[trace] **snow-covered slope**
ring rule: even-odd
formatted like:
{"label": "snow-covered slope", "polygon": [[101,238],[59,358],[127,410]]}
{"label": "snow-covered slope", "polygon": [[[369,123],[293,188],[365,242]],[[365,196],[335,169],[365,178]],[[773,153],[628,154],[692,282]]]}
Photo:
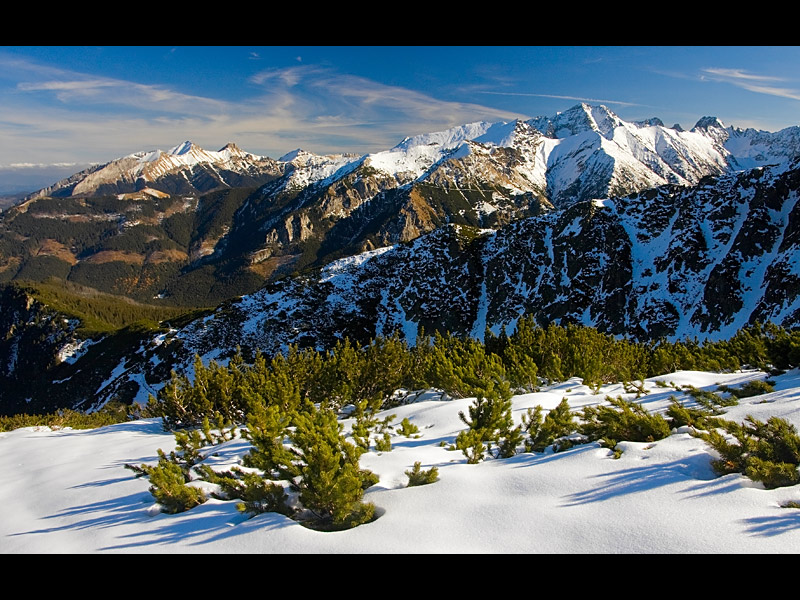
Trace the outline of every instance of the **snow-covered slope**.
{"label": "snow-covered slope", "polygon": [[[625,195],[667,184],[689,186],[697,184],[703,177],[731,172],[747,167],[775,164],[786,166],[792,157],[800,156],[800,128],[791,128],[775,134],[726,127],[714,117],[703,117],[691,131],[665,127],[658,118],[626,123],[606,107],[581,104],[555,116],[496,123],[478,122],[406,138],[390,150],[357,157],[314,157],[313,161],[296,152],[281,158],[295,163],[286,176],[261,188],[262,200],[254,201],[242,216],[242,224],[258,232],[242,236],[254,241],[246,250],[254,262],[300,254],[299,241],[313,240],[332,254],[352,253],[411,240],[448,223],[495,228],[553,207],[565,207],[591,199]],[[323,263],[329,254],[323,253],[317,259]]]}
{"label": "snow-covered slope", "polygon": [[723,338],[756,319],[791,326],[800,324],[800,228],[800,169],[784,170],[778,167],[728,175],[695,187],[667,186],[621,198],[585,202],[515,222],[493,231],[459,226],[446,227],[410,242],[331,265],[319,275],[312,273],[272,285],[220,310],[217,315],[192,324],[178,334],[193,353],[240,346],[274,351],[296,342],[327,347],[342,335],[364,340],[399,329],[413,342],[418,328],[439,329],[480,337],[487,325],[497,333],[505,326],[511,331],[520,315],[533,314],[540,323],[575,322],[642,339],[691,336]]}
{"label": "snow-covered slope", "polygon": [[231,142],[217,152],[204,150],[189,140],[166,151],[157,150],[146,152],[138,152],[89,169],[35,193],[30,197],[57,196],[78,196],[134,192],[147,186],[164,192],[185,194],[208,191],[217,187],[234,187],[244,185],[259,185],[276,177],[282,172],[279,164],[272,159],[244,152]]}
{"label": "snow-covered slope", "polygon": [[[378,519],[343,532],[315,532],[281,515],[269,512],[249,519],[236,510],[236,501],[210,500],[176,516],[158,512],[145,479],[136,479],[123,465],[157,462],[156,449],[173,450],[176,442],[157,419],[143,420],[83,431],[27,428],[0,434],[0,505],[0,552],[8,554],[35,553],[327,553],[443,553],[506,554],[645,553],[793,554],[800,551],[800,511],[781,505],[800,501],[800,485],[769,490],[739,474],[716,477],[709,464],[716,454],[685,427],[654,443],[621,442],[621,458],[594,442],[561,452],[521,453],[509,459],[487,459],[473,466],[459,451],[449,452],[445,448],[465,426],[457,416],[473,399],[442,401],[429,393],[418,402],[377,414],[407,418],[420,429],[421,438],[410,440],[392,431],[390,452],[367,451],[359,463],[379,476],[379,482],[365,491],[364,500],[376,504]],[[800,377],[796,370],[775,378],[775,392],[741,400],[741,405],[729,408],[723,418],[741,421],[749,414],[763,421],[777,415],[800,427]],[[656,385],[656,381],[714,390],[719,383],[734,386],[766,376],[754,371],[724,374],[679,372],[647,380],[648,395],[640,400],[650,412],[663,412],[672,395],[691,402],[682,392]],[[565,397],[573,410],[602,403],[605,395],[625,395],[621,385],[606,385],[596,395],[576,378],[514,399],[512,415],[517,424],[528,407],[539,405],[550,411]],[[205,464],[221,470],[238,464],[250,445],[240,438],[205,450]],[[408,489],[406,473],[419,460],[424,470],[436,465],[440,481]],[[345,420],[344,431],[349,434],[351,422]]]}
{"label": "snow-covered slope", "polygon": [[[512,333],[520,316],[531,315],[540,323],[578,323],[641,340],[694,337],[720,339],[755,321],[770,321],[790,328],[800,324],[800,164],[762,168],[705,179],[695,187],[668,185],[622,197],[581,202],[565,208],[549,210],[490,229],[451,223],[403,243],[387,244],[269,284],[259,290],[223,304],[215,312],[166,335],[157,346],[146,340],[94,375],[106,383],[100,394],[72,394],[83,409],[117,396],[145,401],[170,368],[187,369],[196,353],[206,359],[232,356],[240,346],[246,353],[283,351],[290,343],[327,349],[346,336],[364,343],[375,336],[399,330],[412,343],[419,331],[443,330],[481,338],[487,326],[498,335],[503,328]],[[69,373],[61,372],[54,380],[73,376],[68,385],[94,392],[98,385],[78,385],[97,370],[83,369],[79,358]],[[476,152],[447,167],[448,185],[465,186],[468,167]],[[312,233],[310,219],[286,227],[297,246]],[[485,219],[502,211],[501,201],[483,202]],[[7,361],[20,354],[12,336],[0,346],[7,349]],[[486,153],[485,167],[500,150],[467,142]],[[452,195],[478,194],[464,187],[449,188]],[[353,231],[330,229],[346,241]],[[441,166],[428,172],[434,180]],[[408,197],[419,199],[413,186]],[[242,238],[240,229],[230,243]],[[359,184],[353,171],[352,188]]]}

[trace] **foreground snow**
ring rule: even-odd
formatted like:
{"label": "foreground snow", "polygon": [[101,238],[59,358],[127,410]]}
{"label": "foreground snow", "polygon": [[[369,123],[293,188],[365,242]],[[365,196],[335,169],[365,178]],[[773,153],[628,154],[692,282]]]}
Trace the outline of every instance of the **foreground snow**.
{"label": "foreground snow", "polygon": [[[156,462],[156,448],[174,449],[173,435],[163,432],[159,420],[144,420],[84,431],[27,428],[0,434],[0,551],[7,553],[40,552],[320,552],[619,553],[788,553],[800,551],[800,510],[779,507],[788,501],[800,502],[800,486],[768,490],[738,474],[717,478],[708,465],[713,456],[705,443],[681,431],[653,444],[625,442],[620,460],[597,444],[586,444],[560,453],[528,454],[468,466],[461,452],[448,452],[439,442],[451,443],[464,425],[457,417],[473,400],[441,401],[433,398],[395,409],[397,424],[406,416],[420,428],[421,439],[394,436],[392,452],[363,454],[360,464],[380,475],[380,482],[368,490],[364,499],[375,503],[381,516],[376,521],[344,532],[326,533],[309,530],[280,515],[268,514],[249,519],[237,512],[234,502],[212,500],[179,516],[155,512],[147,480],[134,478],[124,463]],[[740,420],[750,414],[762,420],[779,415],[800,428],[800,373],[796,370],[776,378],[775,393],[741,400],[741,404],[728,410],[726,418]],[[575,379],[535,393],[514,397],[514,417],[518,423],[527,408],[539,404],[550,410],[566,395],[573,410],[602,401],[605,394],[621,395],[622,386],[610,385],[597,396]],[[640,400],[650,411],[665,410],[675,389],[655,386],[655,380],[715,389],[717,384],[736,385],[765,375],[754,371],[727,375],[682,372],[647,380],[651,393]],[[209,450],[212,465],[234,465],[247,450],[247,442],[236,440]],[[416,462],[440,468],[438,483],[407,489],[405,472]]]}

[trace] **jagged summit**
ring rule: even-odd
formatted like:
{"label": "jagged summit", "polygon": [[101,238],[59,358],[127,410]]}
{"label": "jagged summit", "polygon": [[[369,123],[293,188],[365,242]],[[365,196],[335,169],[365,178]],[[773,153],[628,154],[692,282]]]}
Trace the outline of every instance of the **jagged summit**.
{"label": "jagged summit", "polygon": [[291,151],[276,159],[280,162],[290,162],[294,160],[300,156],[306,154],[311,154],[300,148]]}
{"label": "jagged summit", "polygon": [[466,140],[470,140],[484,134],[493,124],[484,121],[462,125],[441,131],[422,134],[404,138],[401,142],[391,149],[392,151],[407,150],[413,147],[422,146],[437,146],[443,149],[451,149],[456,147],[462,142]]}
{"label": "jagged summit", "polygon": [[172,148],[166,152],[166,154],[178,156],[186,154],[190,152],[195,148],[194,144],[190,141],[186,141],[181,144]]}
{"label": "jagged summit", "polygon": [[527,122],[546,136],[557,139],[561,139],[589,131],[597,132],[606,137],[612,135],[614,129],[623,124],[622,120],[604,105],[590,105],[586,103],[580,103],[565,111],[557,113],[554,117],[535,117]]}
{"label": "jagged summit", "polygon": [[716,117],[712,116],[705,116],[698,120],[693,129],[695,130],[700,129],[708,129],[712,127],[720,129],[725,129],[725,125]]}
{"label": "jagged summit", "polygon": [[[703,116],[691,131],[684,131],[678,124],[668,129],[658,117],[627,123],[606,106],[581,103],[555,115],[500,122],[477,121],[442,130],[410,136],[388,150],[363,155],[345,154],[320,155],[298,148],[275,160],[246,153],[231,142],[217,152],[207,151],[187,140],[165,152],[159,150],[135,153],[73,176],[33,195],[89,195],[105,193],[129,193],[147,187],[170,193],[197,193],[247,180],[249,186],[280,177],[282,183],[269,189],[301,189],[313,185],[326,185],[368,167],[389,178],[376,185],[382,192],[394,185],[407,185],[436,171],[439,178],[449,179],[441,166],[448,161],[470,159],[459,168],[461,182],[471,178],[464,169],[477,169],[486,184],[498,173],[497,184],[506,185],[513,179],[509,194],[542,193],[553,205],[562,206],[589,198],[628,193],[666,183],[689,185],[710,174],[785,162],[800,153],[800,128],[789,128],[777,134],[726,127],[717,117]],[[503,155],[499,148],[514,150]]]}
{"label": "jagged summit", "polygon": [[224,147],[219,150],[220,153],[227,152],[232,155],[245,156],[243,155],[249,154],[240,149],[234,142],[228,142]]}
{"label": "jagged summit", "polygon": [[233,187],[241,185],[258,185],[274,178],[281,173],[281,169],[273,159],[244,152],[233,143],[229,143],[219,151],[208,151],[188,140],[165,151],[157,150],[138,152],[113,160],[109,163],[80,172],[34,194],[29,197],[56,196],[86,196],[108,194],[131,193],[147,187],[168,193],[192,194],[205,192],[218,187]]}
{"label": "jagged summit", "polygon": [[656,117],[651,118],[635,122],[633,123],[639,127],[649,127],[653,126],[664,127],[664,123],[660,118]]}

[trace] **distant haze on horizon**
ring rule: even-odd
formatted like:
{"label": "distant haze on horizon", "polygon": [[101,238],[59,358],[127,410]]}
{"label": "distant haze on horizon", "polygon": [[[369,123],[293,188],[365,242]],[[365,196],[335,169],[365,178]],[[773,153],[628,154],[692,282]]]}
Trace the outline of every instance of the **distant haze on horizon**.
{"label": "distant haze on horizon", "polygon": [[677,123],[688,130],[703,116],[716,116],[727,125],[776,131],[797,124],[800,105],[800,47],[782,47],[211,47],[4,47],[0,53],[0,194],[44,187],[87,167],[139,151],[166,150],[188,139],[208,150],[218,150],[231,141],[247,152],[277,158],[298,147],[320,154],[346,152],[361,154],[389,149],[406,137],[477,121],[504,121],[554,115],[579,103],[604,104],[627,122],[659,117],[667,127]]}

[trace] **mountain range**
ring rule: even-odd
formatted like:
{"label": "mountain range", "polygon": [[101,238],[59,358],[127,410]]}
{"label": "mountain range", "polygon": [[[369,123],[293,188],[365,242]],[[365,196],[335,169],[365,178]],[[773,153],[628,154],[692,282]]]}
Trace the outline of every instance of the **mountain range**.
{"label": "mountain range", "polygon": [[[723,337],[758,319],[794,327],[800,320],[799,126],[773,133],[724,126],[717,118],[704,117],[688,132],[654,119],[633,123],[623,121],[606,107],[581,104],[554,116],[498,123],[481,122],[406,138],[390,150],[366,155],[317,155],[298,149],[275,160],[243,152],[231,143],[214,153],[187,142],[165,152],[137,153],[76,174],[29,197],[0,217],[0,281],[41,282],[54,278],[151,304],[218,308],[160,333],[125,331],[126,343],[81,339],[78,322],[47,307],[21,288],[4,290],[0,371],[9,383],[0,403],[19,408],[29,399],[45,408],[50,401],[89,409],[113,398],[144,400],[164,383],[170,368],[188,368],[194,355],[224,359],[238,348],[278,352],[292,342],[324,348],[345,336],[362,341],[400,329],[412,343],[419,331],[440,329],[481,338],[486,329],[511,331],[521,315],[533,314],[539,322],[576,322],[636,338]],[[47,375],[47,386],[33,390],[24,377],[32,368]]]}

